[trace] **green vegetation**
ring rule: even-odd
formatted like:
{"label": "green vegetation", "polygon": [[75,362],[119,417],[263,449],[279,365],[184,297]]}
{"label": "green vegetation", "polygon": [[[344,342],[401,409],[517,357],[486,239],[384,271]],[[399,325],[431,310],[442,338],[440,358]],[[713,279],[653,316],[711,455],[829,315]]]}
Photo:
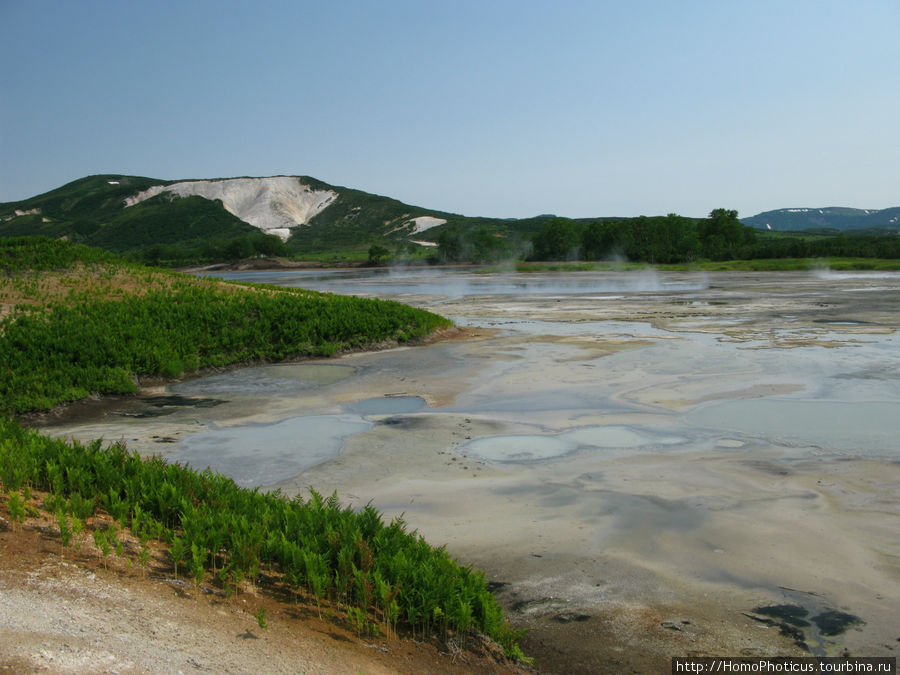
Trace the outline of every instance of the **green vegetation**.
{"label": "green vegetation", "polygon": [[254,615],[257,620],[258,624],[260,628],[265,629],[267,626],[266,611],[265,607],[261,607],[255,615]]}
{"label": "green vegetation", "polygon": [[737,212],[724,209],[715,209],[707,220],[698,221],[673,214],[663,217],[641,217],[616,221],[594,222],[585,225],[568,219],[556,218],[547,223],[534,237],[531,258],[535,260],[572,260],[577,259],[598,260],[622,258],[635,262],[670,263],[690,261],[702,258],[721,260],[745,257],[755,241],[755,231],[751,228],[743,226],[737,218]]}
{"label": "green vegetation", "polygon": [[[329,184],[308,176],[296,177],[314,190],[332,190],[339,196],[305,225],[294,228],[288,242],[263,233],[229,213],[220,202],[197,197],[178,198],[164,193],[125,209],[126,199],[149,187],[174,182],[134,176],[100,175],[79,179],[50,192],[19,202],[0,204],[0,236],[47,236],[100,247],[143,263],[173,267],[274,256],[339,264],[495,263],[525,259],[546,261],[623,259],[654,264],[674,264],[692,261],[797,257],[900,257],[900,207],[878,211],[839,208],[817,209],[782,209],[739,220],[735,211],[716,208],[706,220],[670,215],[658,217],[567,219],[545,214],[525,219],[470,217],[410,205],[390,198]],[[416,234],[413,219],[427,215],[447,222]],[[420,246],[409,239],[431,242],[438,247]],[[370,257],[373,246],[389,252]],[[791,238],[782,230],[805,230]],[[766,230],[768,223],[778,232]]]}
{"label": "green vegetation", "polygon": [[752,252],[751,258],[871,258],[894,259],[900,258],[900,235],[859,233],[775,233],[763,232],[759,234],[758,241]]}
{"label": "green vegetation", "polygon": [[[105,564],[112,553],[138,563],[146,575],[152,541],[166,549],[175,575],[186,570],[199,592],[202,584],[216,584],[230,596],[245,582],[266,584],[263,590],[304,596],[331,617],[344,617],[360,635],[392,634],[402,630],[420,636],[453,634],[462,644],[478,632],[499,642],[510,657],[525,659],[517,644],[521,634],[509,626],[482,573],[456,563],[443,548],[432,548],[399,518],[387,525],[371,504],[357,512],[313,491],[308,501],[243,489],[226,477],[138,456],[121,444],[104,448],[99,440],[86,445],[52,439],[0,416],[0,496],[16,530],[40,507],[58,526],[61,551],[92,539]],[[266,286],[230,284],[126,263],[112,255],[63,241],[27,237],[0,240],[0,374],[0,415],[39,409],[92,394],[134,392],[137,378],[148,376],[172,377],[186,371],[238,362],[327,354],[380,341],[419,339],[450,322],[434,314],[393,303]],[[260,628],[268,625],[264,608],[255,615]],[[129,532],[141,545],[130,544]]]}
{"label": "green vegetation", "polygon": [[70,269],[80,263],[86,265],[101,263],[121,263],[122,261],[118,256],[100,249],[74,244],[61,240],[54,240],[41,237],[21,237],[17,238],[0,239],[0,270],[7,278],[26,272],[33,272]]}
{"label": "green vegetation", "polygon": [[437,241],[438,245],[437,253],[433,254],[435,262],[449,263],[458,262],[494,263],[506,260],[514,260],[522,256],[527,247],[520,234],[510,231],[506,228],[499,228],[486,225],[466,226],[458,225],[444,229],[439,233]]}
{"label": "green vegetation", "polygon": [[287,244],[291,255],[325,254],[338,251],[366,249],[369,245],[394,246],[403,240],[413,232],[415,226],[409,223],[414,218],[425,215],[446,219],[451,215],[419,207],[408,205],[396,200],[340,186],[332,186],[307,176],[300,176],[301,182],[315,189],[334,190],[339,196],[324,210],[311,219],[308,225],[295,229]]}
{"label": "green vegetation", "polygon": [[[225,210],[221,203],[198,197],[178,198],[168,194],[162,194],[125,209],[125,199],[149,187],[168,182],[143,177],[112,175],[98,175],[79,179],[50,192],[19,202],[0,205],[0,237],[39,236],[61,238],[118,253],[137,261],[175,266],[218,261],[231,261],[259,255],[286,255],[287,249],[278,237],[264,233]],[[24,214],[16,216],[16,210]]]}
{"label": "green vegetation", "polygon": [[[768,260],[783,258],[900,258],[900,237],[891,234],[797,233],[760,232],[742,224],[734,210],[714,209],[707,219],[696,220],[675,215],[589,222],[557,218],[549,219],[532,238],[532,249],[529,259],[534,261],[623,260],[653,264],[702,264],[718,270],[715,261]],[[739,268],[744,269],[782,269],[778,265],[768,262]]]}
{"label": "green vegetation", "polygon": [[[179,562],[187,566],[198,590],[201,583],[217,584],[231,594],[246,580],[255,584],[265,569],[268,589],[305,594],[331,615],[345,616],[359,634],[392,634],[401,629],[426,637],[436,632],[445,638],[451,630],[463,644],[477,631],[501,643],[509,657],[524,659],[517,643],[522,633],[510,628],[482,573],[456,563],[443,548],[433,548],[397,518],[387,525],[371,504],[357,512],[339,505],[336,494],[326,499],[313,490],[308,500],[238,488],[232,480],[208,470],[201,473],[157,459],[144,460],[121,445],[102,448],[100,440],[84,445],[49,438],[0,417],[0,494],[8,494],[6,502],[17,528],[24,519],[22,489],[47,491],[44,509],[57,517],[64,546],[71,543],[77,519],[82,529],[91,528],[93,540],[103,554],[129,555],[122,538],[127,529],[145,545],[136,556],[139,563],[148,541],[157,539],[167,547],[177,576]],[[261,628],[267,624],[264,610],[255,615]],[[99,517],[101,510],[113,520]]]}
{"label": "green vegetation", "polygon": [[[339,186],[332,186],[307,176],[300,176],[301,181],[312,188],[335,190],[339,196],[329,207],[311,219],[307,226],[296,228],[286,245],[292,258],[336,263],[353,262],[371,264],[397,263],[410,264],[469,262],[492,262],[520,257],[527,248],[522,235],[536,230],[549,216],[523,220],[470,217],[412,206],[393,199]],[[412,220],[420,216],[429,216],[445,220],[446,224],[434,227],[415,235],[414,239],[442,243],[440,249],[422,246],[409,241],[415,230]],[[369,253],[373,247],[386,250],[373,258]]]}
{"label": "green vegetation", "polygon": [[[170,378],[204,369],[238,363],[324,356],[385,341],[417,341],[450,322],[436,315],[397,303],[270,286],[238,285],[119,262],[106,254],[90,252],[63,242],[28,238],[0,240],[0,268],[8,275],[0,279],[0,375],[0,413],[16,414],[45,409],[96,394],[134,393],[141,378],[160,377]],[[31,272],[36,268],[55,272]]]}
{"label": "green vegetation", "polygon": [[379,245],[372,245],[368,251],[368,265],[376,266],[380,264],[389,256],[390,252],[387,248]]}
{"label": "green vegetation", "polygon": [[[302,183],[314,189],[336,191],[339,197],[306,225],[296,228],[286,244],[273,235],[266,235],[225,210],[220,202],[197,197],[178,198],[164,193],[125,209],[125,200],[152,186],[173,183],[150,178],[109,174],[86,177],[30,199],[0,205],[0,237],[43,236],[96,246],[121,254],[131,260],[154,265],[183,266],[244,259],[259,256],[276,256],[335,263],[367,263],[367,250],[374,245],[386,248],[390,255],[380,256],[378,262],[423,262],[437,260],[433,250],[408,241],[415,228],[411,220],[419,216],[430,216],[447,220],[448,224],[423,233],[415,237],[433,241],[444,227],[466,234],[474,228],[486,228],[505,237],[511,221],[466,217],[408,205],[396,200],[323,182],[308,176],[298,176]],[[530,221],[515,221],[517,230],[530,232],[534,225]]]}

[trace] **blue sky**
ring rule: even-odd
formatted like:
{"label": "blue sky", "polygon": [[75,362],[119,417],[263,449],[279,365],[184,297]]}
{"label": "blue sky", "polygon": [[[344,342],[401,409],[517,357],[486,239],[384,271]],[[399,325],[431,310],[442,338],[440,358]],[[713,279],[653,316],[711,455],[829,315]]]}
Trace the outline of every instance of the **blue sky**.
{"label": "blue sky", "polygon": [[299,174],[400,199],[408,203],[468,215],[523,217],[547,212],[572,217],[677,214],[700,217],[716,207],[737,208],[743,217],[784,206],[881,208],[900,205],[900,4],[897,0],[624,0],[618,1],[535,0],[203,1],[0,0],[0,202],[23,199],[92,173],[125,173],[166,179]]}

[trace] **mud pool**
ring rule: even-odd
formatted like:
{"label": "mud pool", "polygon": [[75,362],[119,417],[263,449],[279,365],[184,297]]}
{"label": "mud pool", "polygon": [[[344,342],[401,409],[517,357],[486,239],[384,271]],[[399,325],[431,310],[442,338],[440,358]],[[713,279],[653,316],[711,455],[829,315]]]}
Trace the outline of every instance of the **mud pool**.
{"label": "mud pool", "polygon": [[[164,416],[141,416],[133,400],[126,411],[111,407],[49,430],[58,435],[126,441],[137,450],[231,474],[239,483],[303,494],[310,487],[361,507],[371,500],[388,518],[401,515],[431,542],[486,571],[516,624],[533,628],[523,646],[550,670],[570,671],[643,652],[644,663],[664,663],[675,654],[840,654],[892,657],[900,648],[900,356],[900,274],[587,272],[540,274],[496,274],[412,269],[378,273],[277,271],[222,275],[231,278],[394,299],[442,313],[461,327],[464,337],[426,345],[319,361],[244,369],[177,383],[150,393],[217,403],[179,406]],[[842,630],[819,631],[816,624],[791,617],[849,615]],[[759,615],[754,609],[784,606],[788,620]]]}

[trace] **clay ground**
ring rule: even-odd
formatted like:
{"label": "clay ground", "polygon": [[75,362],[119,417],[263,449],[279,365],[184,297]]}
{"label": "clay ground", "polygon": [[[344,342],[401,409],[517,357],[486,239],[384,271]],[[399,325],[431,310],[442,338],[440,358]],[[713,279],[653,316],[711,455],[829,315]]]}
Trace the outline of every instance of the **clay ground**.
{"label": "clay ground", "polygon": [[[320,619],[317,605],[278,596],[264,581],[227,599],[219,589],[202,584],[199,591],[183,576],[176,578],[165,554],[157,549],[145,568],[138,560],[136,543],[128,540],[122,557],[112,554],[105,560],[88,536],[66,548],[61,545],[57,526],[49,519],[27,518],[24,528],[14,527],[7,512],[0,508],[0,672],[27,673],[156,673],[171,672],[258,673],[513,673],[526,671],[507,662],[498,647],[472,643],[467,651],[450,641],[358,636],[336,614],[330,617],[326,608]],[[261,628],[257,616],[265,608],[265,628]]]}

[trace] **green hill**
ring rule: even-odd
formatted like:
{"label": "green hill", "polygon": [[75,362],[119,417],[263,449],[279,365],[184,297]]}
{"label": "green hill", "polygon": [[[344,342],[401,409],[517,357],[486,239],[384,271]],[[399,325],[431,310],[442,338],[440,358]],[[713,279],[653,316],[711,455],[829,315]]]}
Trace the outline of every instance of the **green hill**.
{"label": "green hill", "polygon": [[143,177],[112,175],[96,175],[76,180],[57,189],[19,202],[0,204],[0,237],[41,236],[64,239],[143,259],[150,258],[157,262],[162,252],[174,258],[199,259],[207,257],[210,243],[218,243],[223,251],[228,242],[256,237],[260,231],[230,213],[219,203],[198,197],[174,198],[163,194],[126,209],[125,200],[140,191],[166,182]]}
{"label": "green hill", "polygon": [[[43,236],[99,247],[139,260],[177,264],[235,259],[259,254],[315,257],[336,252],[353,252],[360,258],[373,243],[393,251],[432,251],[439,240],[463,242],[484,249],[488,258],[520,253],[522,240],[541,230],[554,216],[543,215],[521,220],[464,216],[406,204],[398,200],[347,187],[330,185],[310,176],[172,181],[136,176],[105,174],[85,177],[26,200],[0,204],[0,237]],[[273,188],[273,181],[296,183],[295,193],[286,195]]]}

